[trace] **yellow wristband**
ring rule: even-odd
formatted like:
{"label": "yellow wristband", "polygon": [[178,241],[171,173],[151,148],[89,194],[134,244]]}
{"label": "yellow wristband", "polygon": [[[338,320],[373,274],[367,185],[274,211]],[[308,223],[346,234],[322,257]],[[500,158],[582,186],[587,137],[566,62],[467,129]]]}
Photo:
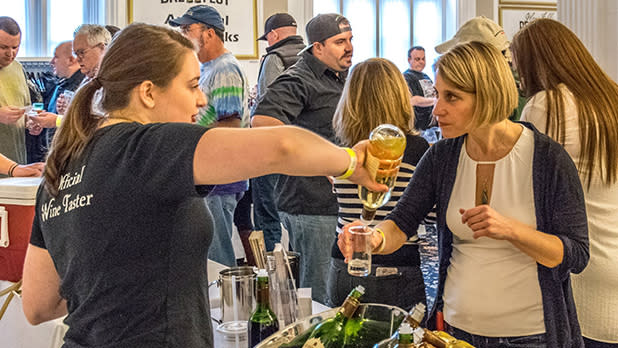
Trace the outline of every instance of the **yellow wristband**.
{"label": "yellow wristband", "polygon": [[354,150],[350,148],[344,147],[346,148],[342,148],[349,154],[350,160],[349,165],[346,171],[341,175],[334,178],[338,180],[345,179],[346,179],[350,177],[355,171],[357,163],[357,156]]}
{"label": "yellow wristband", "polygon": [[385,241],[385,235],[383,231],[379,228],[374,229],[381,234],[382,238],[382,240],[380,244],[376,247],[377,249],[377,250],[375,249],[371,252],[374,253],[380,253],[384,250],[386,242]]}
{"label": "yellow wristband", "polygon": [[56,128],[59,128],[62,122],[62,117],[63,119],[62,115],[57,115],[56,120]]}

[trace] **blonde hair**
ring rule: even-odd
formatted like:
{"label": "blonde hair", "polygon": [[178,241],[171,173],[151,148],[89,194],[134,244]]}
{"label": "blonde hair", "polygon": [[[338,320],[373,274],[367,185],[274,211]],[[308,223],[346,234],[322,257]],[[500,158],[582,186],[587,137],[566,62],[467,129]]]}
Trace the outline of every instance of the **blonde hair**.
{"label": "blonde hair", "polygon": [[333,126],[337,137],[343,145],[350,146],[363,139],[367,139],[371,131],[380,124],[389,123],[399,127],[405,134],[416,133],[413,129],[414,120],[409,89],[401,73],[393,63],[383,58],[372,58],[357,64],[353,69],[345,84],[344,88],[333,118]]}
{"label": "blonde hair", "polygon": [[514,78],[509,65],[500,51],[490,44],[474,41],[457,45],[439,58],[435,65],[436,71],[444,81],[461,91],[475,95],[475,108],[472,122],[474,126],[479,127],[496,123],[506,119],[518,105],[518,93]]}
{"label": "blonde hair", "polygon": [[548,19],[539,19],[530,23],[515,35],[512,45],[514,60],[522,80],[522,85],[526,96],[530,97],[541,91],[546,90],[547,110],[546,119],[547,129],[543,130],[561,144],[565,145],[565,97],[558,85],[563,84],[573,94],[578,113],[579,131],[581,154],[578,165],[578,170],[589,186],[596,170],[603,182],[609,185],[618,181],[618,84],[603,71],[583,44],[572,31],[559,22]]}

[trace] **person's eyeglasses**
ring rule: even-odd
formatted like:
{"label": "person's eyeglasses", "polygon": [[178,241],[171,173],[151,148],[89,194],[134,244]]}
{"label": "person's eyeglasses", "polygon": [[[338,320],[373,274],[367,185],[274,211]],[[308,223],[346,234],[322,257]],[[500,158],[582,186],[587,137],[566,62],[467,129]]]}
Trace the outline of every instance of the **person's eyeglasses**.
{"label": "person's eyeglasses", "polygon": [[90,50],[98,46],[102,45],[104,46],[103,42],[98,44],[84,49],[80,49],[72,53],[79,59],[83,59],[86,53]]}
{"label": "person's eyeglasses", "polygon": [[194,22],[193,24],[183,25],[180,26],[180,32],[184,35],[186,35],[191,32],[196,28],[198,28],[203,32],[211,28],[207,25],[202,23],[196,23],[200,25],[198,26],[193,26]]}

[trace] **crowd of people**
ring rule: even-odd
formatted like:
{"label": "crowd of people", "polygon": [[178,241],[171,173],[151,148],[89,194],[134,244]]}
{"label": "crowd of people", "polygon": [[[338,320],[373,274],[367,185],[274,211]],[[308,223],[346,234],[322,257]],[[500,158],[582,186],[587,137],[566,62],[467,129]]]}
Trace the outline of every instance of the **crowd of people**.
{"label": "crowd of people", "polygon": [[[24,314],[33,325],[66,315],[65,346],[164,347],[213,347],[206,269],[207,258],[230,267],[238,265],[232,242],[235,225],[244,244],[247,262],[253,263],[247,235],[255,229],[263,231],[268,251],[281,241],[282,227],[289,233],[289,248],[300,254],[300,287],[311,287],[313,300],[332,306],[340,305],[351,287],[361,284],[367,289],[364,301],[384,303],[407,309],[426,299],[417,232],[422,224],[437,235],[439,255],[437,294],[426,323],[430,328],[442,324],[449,333],[478,347],[618,347],[618,275],[613,254],[618,248],[618,149],[618,84],[604,73],[575,34],[557,20],[539,19],[524,26],[510,42],[501,27],[486,17],[476,17],[463,24],[453,38],[435,47],[441,55],[433,66],[435,81],[425,73],[425,47],[413,46],[408,52],[409,69],[401,73],[391,61],[377,57],[353,64],[352,23],[341,14],[319,14],[306,23],[306,46],[291,15],[279,12],[266,19],[261,39],[269,43],[258,73],[255,101],[250,104],[249,82],[240,63],[224,45],[225,23],[216,8],[198,4],[170,22],[171,27],[134,23],[122,29],[87,23],[76,29],[73,40],[58,44],[51,62],[59,83],[44,97],[45,112],[23,116],[33,97],[20,64],[15,58],[21,42],[20,26],[10,17],[0,17],[0,176],[44,176],[37,195],[31,240],[25,260],[22,291]],[[346,262],[351,257],[349,228],[360,223],[359,185],[383,192],[365,167],[366,139],[373,128],[385,122],[398,126],[405,134],[407,143],[391,200],[378,210],[372,225],[374,254],[370,275],[361,278],[348,275]],[[45,160],[27,165],[25,132],[38,137]],[[424,136],[438,126],[443,140]]]}

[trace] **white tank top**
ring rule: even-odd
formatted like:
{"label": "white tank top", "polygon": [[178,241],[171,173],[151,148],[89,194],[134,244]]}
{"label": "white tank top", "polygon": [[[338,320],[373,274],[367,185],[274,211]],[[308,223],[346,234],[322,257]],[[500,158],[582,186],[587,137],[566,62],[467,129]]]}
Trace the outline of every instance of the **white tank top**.
{"label": "white tank top", "polygon": [[455,182],[447,211],[447,225],[453,233],[453,249],[447,273],[443,297],[444,303],[444,317],[447,323],[470,333],[491,337],[501,337],[520,336],[544,333],[545,329],[541,293],[535,260],[518,249],[508,241],[499,240],[483,237],[475,240],[469,227],[461,222],[460,208],[468,209],[475,206],[476,166],[480,163],[495,163],[494,180],[492,187],[490,206],[499,213],[536,228],[536,223],[532,175],[534,144],[533,132],[522,125],[523,132],[513,148],[506,156],[494,162],[476,162],[467,155],[465,142],[462,147]]}

